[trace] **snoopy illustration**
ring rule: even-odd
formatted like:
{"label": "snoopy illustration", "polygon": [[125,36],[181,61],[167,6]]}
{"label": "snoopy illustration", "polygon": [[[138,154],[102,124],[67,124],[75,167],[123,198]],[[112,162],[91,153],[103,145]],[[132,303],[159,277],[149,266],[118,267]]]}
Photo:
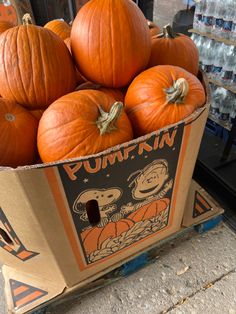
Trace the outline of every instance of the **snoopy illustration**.
{"label": "snoopy illustration", "polygon": [[122,217],[118,214],[113,214],[111,217],[111,213],[115,211],[117,208],[116,202],[122,197],[123,192],[120,188],[116,188],[102,189],[93,189],[87,190],[81,193],[77,198],[74,203],[73,207],[73,211],[80,215],[80,219],[84,221],[88,221],[88,218],[86,210],[86,203],[92,200],[96,200],[98,205],[101,219],[98,226],[102,226],[106,225],[110,221],[117,221]]}

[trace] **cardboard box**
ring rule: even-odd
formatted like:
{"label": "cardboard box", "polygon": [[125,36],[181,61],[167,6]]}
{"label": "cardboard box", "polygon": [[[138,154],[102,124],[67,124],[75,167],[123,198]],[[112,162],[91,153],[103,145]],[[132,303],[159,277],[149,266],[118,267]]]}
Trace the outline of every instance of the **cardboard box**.
{"label": "cardboard box", "polygon": [[[96,155],[57,163],[12,169],[2,169],[0,175],[0,259],[4,264],[20,272],[41,278],[41,280],[57,281],[59,286],[72,287],[80,282],[91,281],[99,277],[110,269],[139,254],[158,241],[178,231],[181,227],[185,205],[196,159],[209,110],[209,98],[206,105],[195,112],[183,121],[116,147]],[[209,91],[206,85],[208,96]]]}
{"label": "cardboard box", "polygon": [[186,204],[183,221],[182,226],[187,227],[198,224],[205,221],[214,216],[222,214],[223,210],[219,204],[200,186],[197,182],[193,180],[190,187]]}
{"label": "cardboard box", "polygon": [[2,0],[0,6],[0,21],[5,20],[3,21],[8,21],[14,24],[15,25],[22,24],[22,18],[25,13],[29,13],[31,16],[34,22],[34,18],[30,2],[29,0]]}
{"label": "cardboard box", "polygon": [[[56,304],[67,300],[74,296],[73,298],[94,289],[96,287],[100,287],[110,282],[113,277],[112,273],[105,277],[103,277],[104,272],[101,272],[97,281],[90,283],[91,278],[85,280],[70,288],[66,287],[65,283],[61,282],[58,282],[55,276],[54,280],[46,281],[39,277],[24,273],[7,266],[3,266],[3,274],[5,281],[5,292],[9,314],[10,313],[22,314],[32,310],[36,310],[52,303]],[[223,211],[207,192],[200,187],[196,182],[192,180],[189,193],[184,212],[184,224],[190,216],[195,216],[194,220],[188,220],[188,224],[194,224],[209,219],[212,217],[220,215]],[[121,263],[118,263],[107,268],[105,272],[109,272],[113,269],[119,267]],[[157,243],[146,248],[145,251],[150,250],[151,253],[157,244]],[[207,216],[199,210],[198,206],[207,209]],[[122,262],[128,262],[129,258]],[[178,237],[178,231],[175,236]],[[196,216],[196,211],[198,212],[197,217]]]}

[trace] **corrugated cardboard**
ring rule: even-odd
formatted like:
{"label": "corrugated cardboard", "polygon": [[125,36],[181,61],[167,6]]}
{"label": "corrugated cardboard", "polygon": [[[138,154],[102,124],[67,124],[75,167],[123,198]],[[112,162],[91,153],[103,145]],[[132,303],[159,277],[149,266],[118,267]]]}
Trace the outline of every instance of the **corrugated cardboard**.
{"label": "corrugated cardboard", "polygon": [[[6,265],[26,274],[38,276],[43,280],[57,280],[71,288],[80,282],[93,279],[120,263],[138,254],[160,240],[178,231],[181,227],[185,205],[194,167],[209,109],[209,100],[206,105],[181,122],[96,155],[57,163],[12,169],[3,169],[0,174],[0,260]],[[98,202],[98,206],[92,207],[92,221],[95,213],[100,217],[98,225],[91,224],[90,215],[86,211],[86,203],[92,200]]]}
{"label": "corrugated cardboard", "polygon": [[224,212],[222,208],[197,182],[193,180],[190,187],[187,200],[184,214],[183,223],[182,222],[183,227],[187,227],[198,224],[206,220],[207,220],[213,216],[216,216]]}
{"label": "corrugated cardboard", "polygon": [[[5,282],[5,293],[7,301],[8,313],[21,314],[44,307],[52,303],[56,303],[66,301],[72,295],[77,295],[85,291],[89,291],[90,284],[89,283],[99,278],[102,279],[103,275],[113,269],[118,267],[123,263],[128,261],[135,256],[129,256],[126,260],[120,261],[104,270],[94,276],[90,277],[70,288],[67,287],[63,281],[58,281],[56,277],[52,280],[46,280],[31,274],[26,274],[7,266],[3,266],[3,274]],[[223,211],[207,192],[201,188],[202,187],[192,180],[189,193],[184,212],[183,226],[197,224],[197,220],[200,222],[207,220],[222,213]],[[155,247],[155,243],[149,247],[146,247],[143,252]],[[198,206],[207,211],[204,215]],[[191,220],[189,217],[196,216],[196,211],[198,216]],[[137,255],[142,253],[141,249],[137,254]],[[99,280],[98,284],[103,280]]]}

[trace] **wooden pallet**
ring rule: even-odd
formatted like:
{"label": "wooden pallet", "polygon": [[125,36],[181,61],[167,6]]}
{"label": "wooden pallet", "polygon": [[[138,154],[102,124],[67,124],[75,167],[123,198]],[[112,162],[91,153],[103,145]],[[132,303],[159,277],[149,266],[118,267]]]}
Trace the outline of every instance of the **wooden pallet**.
{"label": "wooden pallet", "polygon": [[46,314],[47,310],[49,310],[51,306],[55,306],[69,301],[77,300],[84,296],[101,288],[111,284],[117,281],[122,278],[127,277],[132,274],[145,267],[157,261],[161,249],[163,249],[166,245],[174,240],[183,238],[184,236],[199,233],[207,232],[217,226],[221,222],[223,218],[222,214],[223,210],[222,209],[222,213],[214,217],[212,217],[208,220],[204,221],[197,225],[182,229],[182,230],[170,237],[159,242],[154,246],[150,248],[147,252],[141,254],[137,257],[114,270],[84,287],[68,294],[59,296],[52,300],[27,313],[30,314]]}

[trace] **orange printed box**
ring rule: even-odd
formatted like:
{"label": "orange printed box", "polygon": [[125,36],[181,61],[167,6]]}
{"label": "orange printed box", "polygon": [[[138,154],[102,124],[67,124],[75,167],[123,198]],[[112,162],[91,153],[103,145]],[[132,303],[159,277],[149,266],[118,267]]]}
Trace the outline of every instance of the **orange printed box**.
{"label": "orange printed box", "polygon": [[57,278],[67,286],[71,287],[79,282],[92,279],[108,269],[138,254],[161,239],[167,237],[180,229],[186,200],[201,139],[208,113],[208,104],[184,120],[176,124],[93,156],[63,162],[13,169],[3,169],[0,173],[0,235],[0,258],[4,264],[22,272],[39,276],[45,280]]}

